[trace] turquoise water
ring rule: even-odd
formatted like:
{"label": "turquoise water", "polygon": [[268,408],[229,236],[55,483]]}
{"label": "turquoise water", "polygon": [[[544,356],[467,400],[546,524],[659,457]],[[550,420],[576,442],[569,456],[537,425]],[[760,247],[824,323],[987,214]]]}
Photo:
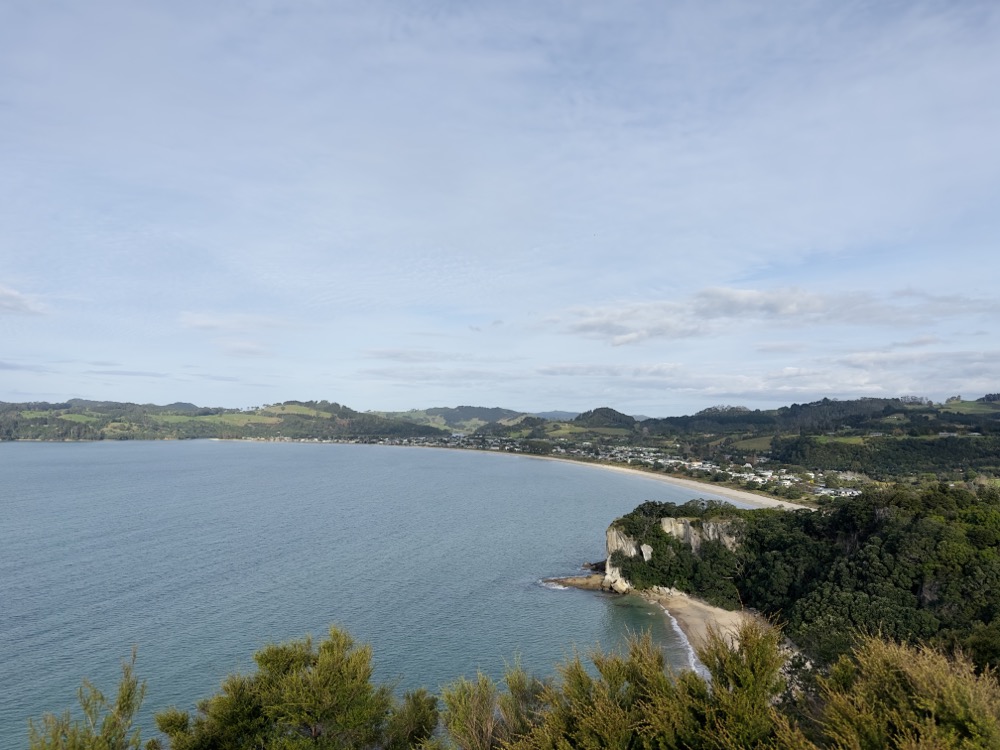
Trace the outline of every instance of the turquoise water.
{"label": "turquoise water", "polygon": [[658,610],[635,599],[544,587],[540,578],[577,574],[581,562],[602,558],[606,525],[646,499],[686,501],[692,493],[655,480],[582,465],[479,452],[355,445],[190,441],[58,444],[0,443],[0,748],[27,747],[26,719],[73,707],[79,682],[85,675],[111,694],[131,646],[138,646],[137,672],[149,683],[142,721],[144,737],[156,736],[149,714],[172,704],[191,709],[195,701],[214,692],[227,672],[251,669],[253,652],[264,644],[312,634],[321,637],[333,623],[374,646],[377,679],[394,679],[401,688],[439,686],[480,669],[496,677],[516,655],[533,673],[548,674],[574,647],[616,647],[628,631],[652,627],[672,663],[686,666],[688,654]]}

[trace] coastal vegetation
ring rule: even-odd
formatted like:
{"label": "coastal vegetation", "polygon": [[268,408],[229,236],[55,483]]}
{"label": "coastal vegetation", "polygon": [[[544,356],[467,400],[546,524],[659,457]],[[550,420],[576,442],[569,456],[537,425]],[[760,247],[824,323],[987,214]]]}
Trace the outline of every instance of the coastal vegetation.
{"label": "coastal vegetation", "polygon": [[412,410],[404,412],[374,412],[384,417],[403,420],[431,426],[451,432],[458,431],[465,433],[470,433],[483,426],[523,416],[521,412],[497,407],[458,406],[460,407],[438,407],[421,410]]}
{"label": "coastal vegetation", "polygon": [[366,439],[385,437],[436,437],[448,434],[432,426],[355,411],[341,404],[324,401],[293,401],[245,409],[205,408],[183,402],[162,406],[74,399],[65,403],[0,404],[0,440],[143,440],[204,438],[313,440]]}
{"label": "coastal vegetation", "polygon": [[[296,748],[674,748],[949,748],[1000,747],[1000,482],[1000,396],[991,393],[977,401],[905,399],[826,400],[764,412],[726,406],[665,420],[636,419],[604,407],[562,420],[469,406],[412,413],[362,413],[328,401],[293,401],[244,409],[207,408],[182,403],[160,406],[74,400],[58,404],[0,404],[0,440],[101,440],[215,438],[391,442],[517,452],[620,463],[654,472],[679,474],[714,484],[760,489],[789,498],[812,492],[814,510],[741,510],[717,502],[645,503],[614,523],[644,554],[614,553],[609,561],[637,588],[669,586],[727,608],[756,610],[782,630],[748,621],[735,643],[715,634],[698,653],[711,679],[692,672],[672,675],[647,636],[634,639],[625,653],[574,655],[550,679],[540,680],[515,665],[499,683],[484,675],[460,679],[435,694],[423,689],[397,696],[391,684],[373,683],[372,651],[335,627],[322,642],[305,639],[267,646],[256,654],[254,673],[230,675],[215,696],[156,713],[159,738],[144,740],[133,723],[146,692],[132,660],[124,664],[118,694],[112,701],[87,681],[79,691],[82,717],[48,715],[30,726],[31,750],[130,749],[221,750]],[[664,518],[701,530],[698,545],[665,529]]]}
{"label": "coastal vegetation", "polygon": [[133,724],[146,687],[136,679],[132,662],[125,664],[117,700],[111,705],[88,683],[81,692],[84,718],[48,716],[31,728],[30,750],[292,750],[296,748],[350,748],[499,750],[561,750],[570,748],[703,749],[769,748],[773,750],[963,748],[1000,747],[1000,686],[993,672],[978,673],[967,659],[868,636],[862,637],[821,677],[806,685],[788,679],[788,657],[777,628],[747,619],[733,642],[713,633],[698,654],[708,674],[670,673],[648,634],[633,638],[624,653],[590,652],[587,662],[577,653],[559,667],[556,677],[540,681],[513,665],[501,685],[481,674],[473,680],[462,677],[435,696],[421,689],[396,699],[389,685],[372,683],[371,650],[335,627],[319,645],[307,639],[266,647],[256,654],[257,672],[227,677],[219,693],[199,702],[194,715],[174,707],[155,715],[161,737],[144,741]]}
{"label": "coastal vegetation", "polygon": [[[689,416],[658,419],[636,418],[603,406],[574,416],[566,413],[526,414],[507,409],[465,406],[396,412],[360,412],[330,401],[294,401],[236,409],[180,403],[160,405],[74,400],[61,403],[0,403],[0,440],[114,440],[214,438],[232,439],[393,442],[473,449],[498,450],[621,463],[646,470],[673,473],[736,488],[758,490],[793,500],[831,488],[859,487],[869,482],[988,482],[1000,476],[1000,402],[991,393],[971,402],[956,396],[939,405],[922,398],[867,398],[845,401],[827,399],[770,410],[753,410],[736,406],[715,406]],[[758,472],[765,463],[771,469],[765,477]],[[744,471],[748,466],[759,473],[756,477]]]}
{"label": "coastal vegetation", "polygon": [[[878,634],[903,643],[923,643],[964,652],[980,669],[1000,667],[1000,490],[982,484],[977,491],[941,484],[924,489],[900,486],[868,489],[858,497],[835,499],[817,511],[740,510],[720,503],[695,501],[682,505],[647,502],[615,523],[622,532],[651,549],[649,560],[615,551],[610,560],[637,589],[661,586],[677,588],[728,609],[751,608],[784,623],[786,633],[810,658],[827,665],[857,646],[862,634]],[[737,544],[705,538],[697,549],[663,530],[662,518],[689,518],[694,525],[722,524]]]}

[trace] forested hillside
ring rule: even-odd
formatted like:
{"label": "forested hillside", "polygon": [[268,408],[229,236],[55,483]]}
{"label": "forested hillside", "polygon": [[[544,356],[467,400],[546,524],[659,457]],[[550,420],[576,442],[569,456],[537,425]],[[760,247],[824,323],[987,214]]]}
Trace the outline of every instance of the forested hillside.
{"label": "forested hillside", "polygon": [[681,471],[691,477],[716,481],[748,482],[738,476],[747,463],[756,468],[765,462],[794,474],[799,487],[783,490],[796,496],[812,491],[817,473],[849,473],[852,486],[869,481],[967,481],[1000,477],[1000,403],[992,393],[971,402],[955,397],[940,405],[919,398],[827,400],[763,411],[730,406],[712,407],[692,416],[641,420],[607,407],[590,410],[570,420],[550,420],[495,407],[442,407],[410,412],[360,412],[330,401],[293,401],[244,409],[208,408],[186,403],[159,405],[73,400],[62,403],[0,404],[0,440],[77,440],[227,438],[323,440],[421,439],[441,446],[505,450],[588,460],[614,461],[651,469]]}
{"label": "forested hillside", "polygon": [[794,404],[771,410],[752,410],[737,406],[715,406],[689,416],[645,420],[641,425],[654,433],[735,433],[774,434],[785,433],[818,434],[848,430],[886,431],[915,436],[936,434],[943,430],[984,429],[1000,432],[1000,403],[988,395],[974,401],[962,401],[958,396],[939,405],[922,398],[864,398],[844,401],[829,399],[803,404]]}
{"label": "forested hillside", "polygon": [[887,481],[894,478],[926,472],[936,474],[955,473],[985,473],[1000,477],[1000,434],[973,436],[944,435],[929,439],[921,438],[872,437],[862,441],[853,442],[830,440],[810,436],[790,438],[777,438],[772,441],[770,455],[772,460],[782,464],[805,466],[820,471],[833,470],[863,473],[875,479]]}
{"label": "forested hillside", "polygon": [[460,406],[458,407],[436,407],[423,410],[412,410],[404,412],[375,412],[383,416],[435,427],[451,431],[472,432],[482,426],[519,417],[522,413],[508,409],[493,407]]}
{"label": "forested hillside", "polygon": [[341,439],[350,438],[438,436],[446,434],[434,427],[355,411],[339,404],[325,401],[292,401],[246,410],[198,407],[190,404],[158,405],[73,400],[64,403],[0,404],[0,440],[93,440],[231,438]]}
{"label": "forested hillside", "polygon": [[[728,608],[749,607],[782,621],[790,638],[811,656],[828,663],[851,648],[860,633],[876,634],[910,643],[923,642],[949,648],[960,648],[981,667],[1000,667],[1000,490],[982,486],[976,494],[964,488],[941,485],[928,489],[869,489],[860,497],[836,499],[829,507],[815,511],[738,510],[721,504],[695,501],[682,506],[648,502],[615,523],[627,534],[653,547],[651,561],[625,557],[619,552],[611,559],[637,588],[656,585],[676,587]],[[662,531],[660,517],[681,517],[728,522],[739,543],[734,552],[717,541],[704,541],[696,555],[690,547]]]}

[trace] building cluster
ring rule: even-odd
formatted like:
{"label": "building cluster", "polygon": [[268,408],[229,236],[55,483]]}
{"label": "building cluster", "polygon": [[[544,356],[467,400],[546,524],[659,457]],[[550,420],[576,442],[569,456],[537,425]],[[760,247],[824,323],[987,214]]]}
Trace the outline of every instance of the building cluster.
{"label": "building cluster", "polygon": [[678,474],[695,479],[740,485],[744,488],[782,494],[798,493],[829,497],[860,496],[861,490],[853,487],[827,486],[824,475],[810,471],[798,473],[782,468],[766,468],[767,458],[761,457],[756,465],[749,464],[723,466],[707,460],[682,458],[654,447],[621,445],[606,445],[588,442],[572,443],[544,443],[544,447],[539,447],[539,441],[493,436],[468,436],[457,433],[446,437],[405,437],[342,441],[337,442],[369,442],[383,445],[416,446],[483,450],[531,455],[546,455],[575,460],[633,466],[650,470]]}

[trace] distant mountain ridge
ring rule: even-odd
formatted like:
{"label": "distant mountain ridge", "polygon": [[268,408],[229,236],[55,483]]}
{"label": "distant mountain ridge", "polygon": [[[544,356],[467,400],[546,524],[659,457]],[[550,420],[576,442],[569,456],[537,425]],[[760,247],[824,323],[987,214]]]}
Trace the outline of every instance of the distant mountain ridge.
{"label": "distant mountain ridge", "polygon": [[440,437],[449,434],[435,427],[356,411],[342,405],[325,401],[291,401],[244,410],[218,407],[202,407],[180,402],[165,406],[75,399],[67,402],[52,404],[43,402],[14,404],[0,402],[0,440],[109,440],[219,438],[300,439],[354,439]]}
{"label": "distant mountain ridge", "polygon": [[993,441],[1000,441],[1000,398],[995,392],[973,401],[954,397],[939,405],[922,398],[864,398],[842,401],[831,399],[755,411],[741,406],[712,406],[690,416],[640,419],[605,406],[560,420],[546,419],[562,412],[531,414],[503,408],[462,405],[404,412],[359,412],[337,403],[325,401],[293,401],[245,409],[199,406],[186,402],[157,405],[75,399],[60,403],[0,403],[0,440],[75,440],[223,438],[297,439],[370,439],[424,437],[444,440],[455,434],[483,438],[531,441],[538,452],[577,442],[588,445],[635,444],[666,446],[684,455],[744,462],[760,455],[786,463],[841,470],[890,473],[893,466],[908,467],[946,459],[960,469],[992,472],[997,461]]}

